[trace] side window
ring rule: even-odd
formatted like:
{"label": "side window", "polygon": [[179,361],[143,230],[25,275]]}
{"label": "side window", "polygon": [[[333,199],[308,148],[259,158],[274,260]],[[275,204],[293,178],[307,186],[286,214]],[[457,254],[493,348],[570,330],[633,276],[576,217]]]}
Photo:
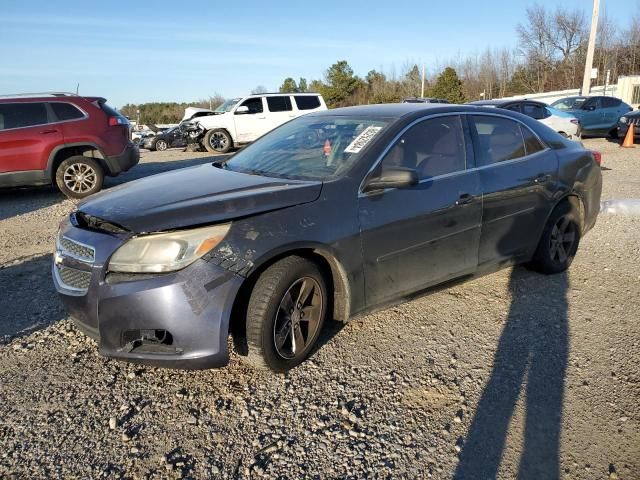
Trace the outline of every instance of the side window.
{"label": "side window", "polygon": [[597,109],[601,108],[601,103],[599,98],[591,98],[587,100],[586,100],[582,106],[581,108],[585,110]]}
{"label": "side window", "polygon": [[54,111],[55,115],[59,121],[63,121],[76,119],[83,118],[84,114],[77,108],[74,105],[67,103],[52,102],[50,105]]}
{"label": "side window", "polygon": [[611,97],[604,97],[601,99],[602,107],[605,108],[616,108],[620,106],[621,100]]}
{"label": "side window", "polygon": [[7,129],[18,128],[41,125],[48,123],[47,111],[44,103],[8,103],[6,104],[0,104],[0,129]]}
{"label": "side window", "polygon": [[253,114],[262,113],[263,111],[262,98],[260,97],[250,98],[244,101],[240,106],[247,106],[249,109],[249,114]]}
{"label": "side window", "polygon": [[289,96],[275,96],[273,97],[266,97],[268,108],[270,112],[274,112],[291,111],[292,109],[291,101]]}
{"label": "side window", "polygon": [[475,115],[470,115],[469,117],[474,145],[474,153],[477,166],[485,166],[522,157],[526,154],[523,137],[518,123],[512,120],[499,117]]}
{"label": "side window", "polygon": [[306,95],[302,96],[294,96],[295,102],[299,110],[309,110],[314,109],[320,107],[320,101],[318,97],[314,95]]}
{"label": "side window", "polygon": [[545,110],[543,106],[537,104],[529,103],[524,104],[523,112],[524,114],[537,120],[544,119],[545,117]]}
{"label": "side window", "polygon": [[518,103],[513,103],[515,104],[506,105],[508,106],[504,107],[505,109],[518,112],[521,112],[520,104]]}
{"label": "side window", "polygon": [[464,170],[466,166],[466,157],[463,130],[460,117],[456,115],[439,117],[422,121],[407,130],[388,152],[382,162],[382,168],[397,166],[416,169],[420,179],[428,178]]}
{"label": "side window", "polygon": [[525,147],[525,151],[526,155],[530,155],[545,149],[545,147],[535,135],[533,132],[526,127],[520,124],[520,128],[524,138]]}

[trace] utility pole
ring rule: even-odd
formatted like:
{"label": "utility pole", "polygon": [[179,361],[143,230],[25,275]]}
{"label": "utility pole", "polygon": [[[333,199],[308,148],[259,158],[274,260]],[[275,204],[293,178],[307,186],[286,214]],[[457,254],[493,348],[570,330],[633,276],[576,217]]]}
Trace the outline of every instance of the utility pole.
{"label": "utility pole", "polygon": [[590,34],[588,44],[582,88],[581,93],[583,95],[588,95],[590,91],[591,81],[591,72],[592,68],[595,45],[599,12],[599,8],[600,0],[594,0]]}
{"label": "utility pole", "polygon": [[425,78],[425,64],[423,63],[422,67],[422,71],[421,88],[421,97],[424,97]]}

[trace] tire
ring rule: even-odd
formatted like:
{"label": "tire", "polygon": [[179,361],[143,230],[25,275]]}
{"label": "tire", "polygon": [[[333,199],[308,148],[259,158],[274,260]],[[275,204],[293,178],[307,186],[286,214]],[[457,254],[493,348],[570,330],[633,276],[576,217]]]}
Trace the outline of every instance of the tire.
{"label": "tire", "polygon": [[68,197],[78,199],[86,197],[97,192],[102,188],[104,177],[104,173],[100,164],[92,158],[81,156],[73,156],[63,161],[58,167],[55,174],[56,183],[61,192]]}
{"label": "tire", "polygon": [[563,202],[554,209],[545,226],[538,246],[529,267],[542,273],[549,274],[559,273],[568,269],[571,264],[579,246],[581,229],[577,212],[569,202]]}
{"label": "tire", "polygon": [[[246,321],[246,332],[248,355],[242,359],[257,369],[269,369],[276,372],[285,372],[301,363],[308,355],[317,341],[329,309],[326,282],[317,264],[298,256],[290,256],[278,261],[265,270],[258,279],[249,298]],[[306,296],[296,305],[302,291],[306,291]]]}
{"label": "tire", "polygon": [[203,143],[207,151],[213,153],[219,153],[223,154],[228,152],[233,147],[233,142],[228,132],[223,129],[208,130],[203,138]]}
{"label": "tire", "polygon": [[156,141],[154,145],[155,148],[154,149],[158,151],[164,151],[168,149],[169,147],[168,143],[166,140],[160,139]]}
{"label": "tire", "polygon": [[609,131],[608,136],[612,139],[618,139],[618,133],[617,128],[613,128],[613,129]]}

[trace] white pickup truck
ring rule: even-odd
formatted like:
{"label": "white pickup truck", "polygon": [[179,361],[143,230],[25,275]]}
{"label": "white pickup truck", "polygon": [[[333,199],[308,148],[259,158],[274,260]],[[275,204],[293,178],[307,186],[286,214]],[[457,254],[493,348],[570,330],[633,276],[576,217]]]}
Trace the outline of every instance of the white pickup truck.
{"label": "white pickup truck", "polygon": [[227,100],[210,115],[199,117],[195,119],[206,131],[202,141],[204,147],[210,152],[225,153],[234,147],[249,143],[278,126],[296,117],[315,111],[326,110],[326,105],[322,96],[316,93],[265,93]]}

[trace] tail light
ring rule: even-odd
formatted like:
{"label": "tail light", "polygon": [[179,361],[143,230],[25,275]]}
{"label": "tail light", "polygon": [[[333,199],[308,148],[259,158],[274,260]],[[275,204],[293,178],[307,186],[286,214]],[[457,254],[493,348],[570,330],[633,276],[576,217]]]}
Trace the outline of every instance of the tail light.
{"label": "tail light", "polygon": [[591,152],[593,155],[595,161],[600,167],[602,163],[602,156],[601,152],[593,150],[591,150]]}
{"label": "tail light", "polygon": [[127,119],[123,117],[113,116],[109,118],[109,125],[112,126],[117,126],[119,125],[128,126],[129,123]]}

